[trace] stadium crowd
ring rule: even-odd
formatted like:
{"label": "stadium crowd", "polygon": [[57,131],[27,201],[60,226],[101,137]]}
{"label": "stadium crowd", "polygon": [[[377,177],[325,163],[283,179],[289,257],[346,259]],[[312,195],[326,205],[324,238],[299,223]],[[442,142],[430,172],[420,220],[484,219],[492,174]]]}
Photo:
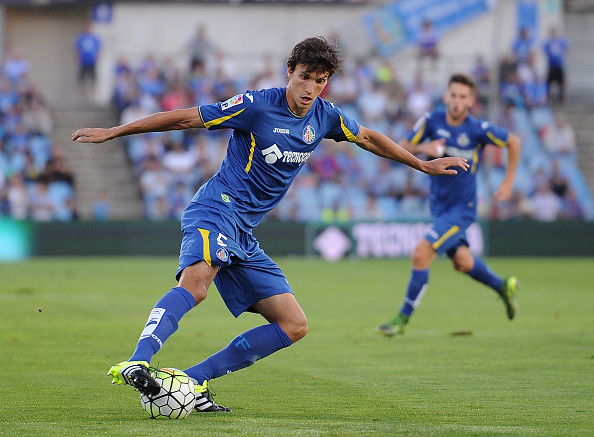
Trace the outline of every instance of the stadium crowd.
{"label": "stadium crowd", "polygon": [[[575,134],[562,112],[562,87],[554,103],[547,77],[536,64],[535,57],[547,51],[531,40],[516,42],[508,54],[501,59],[499,109],[495,122],[517,133],[523,142],[522,157],[512,201],[502,204],[490,200],[504,172],[505,150],[487,145],[479,175],[479,214],[484,218],[508,220],[526,217],[539,220],[584,219],[591,196],[577,165]],[[305,221],[400,220],[429,219],[428,200],[428,176],[364,152],[348,143],[324,141],[317,152],[312,155],[279,206],[271,212],[269,219]],[[76,218],[73,177],[60,148],[51,145],[52,119],[42,97],[28,78],[29,64],[13,51],[8,51],[2,60],[0,83],[0,214],[20,219],[49,220],[71,220]],[[113,103],[122,124],[157,111],[221,101],[245,90],[285,85],[284,64],[278,64],[269,56],[263,56],[261,72],[251,76],[242,75],[230,57],[210,43],[202,27],[187,45],[188,71],[180,71],[171,58],[159,59],[149,54],[134,65],[124,57],[118,60],[114,73]],[[143,198],[146,218],[153,220],[178,219],[198,187],[217,171],[225,154],[229,131],[201,132],[186,130],[163,133],[149,133],[126,138],[126,148]],[[343,70],[334,76],[322,96],[340,106],[345,113],[366,126],[384,133],[398,142],[422,114],[441,103],[442,89],[426,80],[421,67],[413,78],[402,78],[389,59],[372,56],[366,59],[347,59]],[[492,73],[479,54],[470,73],[478,85],[478,99],[473,111],[475,116],[486,119]]]}
{"label": "stadium crowd", "polygon": [[13,47],[8,47],[0,65],[0,217],[9,216],[18,220],[31,219],[37,221],[70,221],[76,217],[74,178],[62,149],[52,144],[51,136],[53,127],[53,119],[43,97],[35,85],[30,79],[30,63]]}

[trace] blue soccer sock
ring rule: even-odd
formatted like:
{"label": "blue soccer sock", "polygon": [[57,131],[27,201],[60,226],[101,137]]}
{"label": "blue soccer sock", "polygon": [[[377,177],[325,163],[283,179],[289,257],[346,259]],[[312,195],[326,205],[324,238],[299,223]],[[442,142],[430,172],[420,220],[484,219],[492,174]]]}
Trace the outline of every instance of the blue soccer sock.
{"label": "blue soccer sock", "polygon": [[474,256],[474,268],[466,273],[474,279],[494,289],[498,294],[503,282],[501,278],[493,272],[481,258]]}
{"label": "blue soccer sock", "polygon": [[427,288],[429,275],[429,269],[418,270],[412,269],[412,271],[403,305],[400,311],[400,313],[410,317],[415,309],[419,304]]}
{"label": "blue soccer sock", "polygon": [[265,357],[283,348],[290,346],[293,343],[277,323],[269,323],[252,329],[234,338],[229,345],[200,363],[183,371],[196,380],[200,385],[204,382],[252,365],[256,361]]}
{"label": "blue soccer sock", "polygon": [[162,346],[165,341],[177,330],[179,321],[183,316],[195,306],[195,300],[191,293],[182,287],[174,287],[157,302],[150,315],[146,325],[142,332],[135,351],[129,361],[146,361],[150,363],[153,356]]}

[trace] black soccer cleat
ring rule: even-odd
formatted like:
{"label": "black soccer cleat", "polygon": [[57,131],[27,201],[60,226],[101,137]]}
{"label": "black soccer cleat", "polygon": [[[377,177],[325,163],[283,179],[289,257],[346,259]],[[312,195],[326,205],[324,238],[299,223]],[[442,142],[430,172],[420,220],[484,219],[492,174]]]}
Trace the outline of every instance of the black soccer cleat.
{"label": "black soccer cleat", "polygon": [[115,365],[110,368],[108,375],[112,377],[112,383],[132,385],[132,386],[142,393],[148,396],[156,396],[160,391],[161,387],[159,384],[151,375],[148,368],[148,363],[143,361],[132,361],[130,362],[122,362]]}
{"label": "black soccer cleat", "polygon": [[213,393],[211,393],[207,387],[207,381],[204,381],[203,385],[195,384],[196,394],[196,401],[194,409],[197,412],[230,412],[233,410],[230,408],[221,406],[215,403],[213,399]]}

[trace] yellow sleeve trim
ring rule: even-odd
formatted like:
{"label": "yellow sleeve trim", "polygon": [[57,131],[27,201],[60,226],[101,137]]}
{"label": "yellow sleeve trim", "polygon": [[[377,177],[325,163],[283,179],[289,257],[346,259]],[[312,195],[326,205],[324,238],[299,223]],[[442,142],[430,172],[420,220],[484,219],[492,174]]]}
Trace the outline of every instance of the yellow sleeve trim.
{"label": "yellow sleeve trim", "polygon": [[425,124],[423,122],[423,124],[421,127],[413,137],[410,142],[413,145],[417,145],[419,142],[421,138],[424,133],[425,128]]}
{"label": "yellow sleeve trim", "polygon": [[211,121],[204,123],[205,128],[211,128],[209,127],[215,126],[224,122],[236,116],[245,110],[245,108],[233,114],[215,119]]}
{"label": "yellow sleeve trim", "polygon": [[340,115],[341,127],[345,135],[350,142],[355,142],[356,140],[356,136],[348,129],[344,123],[343,117],[341,116]]}
{"label": "yellow sleeve trim", "polygon": [[253,135],[254,134],[250,132],[251,141],[251,145],[249,157],[247,165],[246,164],[245,172],[248,173],[251,167],[256,143],[255,144],[255,139]]}
{"label": "yellow sleeve trim", "polygon": [[453,226],[443,235],[434,243],[432,245],[433,248],[437,250],[446,240],[459,231],[460,228],[457,226]]}
{"label": "yellow sleeve trim", "polygon": [[476,171],[478,167],[478,159],[479,161],[478,154],[478,148],[475,148],[473,154],[473,163],[470,170],[472,175],[473,174],[476,172]]}
{"label": "yellow sleeve trim", "polygon": [[494,144],[499,147],[506,147],[507,144],[506,141],[503,141],[495,137],[491,132],[487,132],[487,135],[488,137],[493,143]]}
{"label": "yellow sleeve trim", "polygon": [[212,266],[212,262],[210,254],[209,235],[209,231],[204,229],[198,228],[198,230],[202,236],[203,242],[203,251],[204,261],[210,266]]}

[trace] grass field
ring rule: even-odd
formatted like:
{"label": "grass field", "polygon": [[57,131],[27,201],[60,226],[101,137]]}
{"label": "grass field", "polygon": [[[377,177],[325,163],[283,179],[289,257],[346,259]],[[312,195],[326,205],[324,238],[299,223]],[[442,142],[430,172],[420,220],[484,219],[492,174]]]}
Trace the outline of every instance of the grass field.
{"label": "grass field", "polygon": [[[489,259],[492,268],[504,275],[517,274],[521,280],[519,317],[511,323],[506,319],[503,305],[492,291],[453,271],[446,260],[438,260],[432,269],[430,287],[404,336],[385,339],[373,331],[375,326],[391,317],[400,306],[409,271],[409,260],[344,261],[333,264],[312,260],[277,258],[308,317],[310,333],[300,342],[245,369],[211,382],[219,403],[234,408],[231,414],[192,414],[186,421],[151,421],[141,409],[138,394],[128,387],[110,385],[106,372],[111,365],[129,357],[154,302],[173,285],[172,276],[178,262],[171,258],[47,258],[0,266],[0,345],[3,367],[0,389],[0,436],[156,436],[161,435],[184,436],[390,436],[493,436],[594,435],[594,310],[593,259]],[[186,368],[226,345],[234,336],[263,322],[258,316],[248,313],[235,320],[227,311],[214,287],[208,299],[181,321],[179,330],[156,356],[152,364]],[[454,331],[472,331],[470,336],[451,336]]]}

